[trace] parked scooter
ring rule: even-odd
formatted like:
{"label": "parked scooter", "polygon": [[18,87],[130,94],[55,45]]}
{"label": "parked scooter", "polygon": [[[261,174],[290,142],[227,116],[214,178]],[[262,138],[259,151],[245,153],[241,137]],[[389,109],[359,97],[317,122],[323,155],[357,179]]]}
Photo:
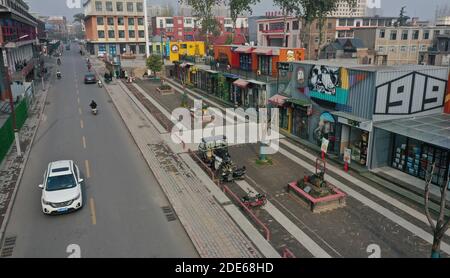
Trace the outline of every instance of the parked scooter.
{"label": "parked scooter", "polygon": [[265,205],[267,202],[267,198],[265,194],[259,194],[261,193],[255,194],[250,190],[249,190],[246,196],[243,197],[241,201],[242,201],[245,206],[249,208],[252,207],[259,207]]}

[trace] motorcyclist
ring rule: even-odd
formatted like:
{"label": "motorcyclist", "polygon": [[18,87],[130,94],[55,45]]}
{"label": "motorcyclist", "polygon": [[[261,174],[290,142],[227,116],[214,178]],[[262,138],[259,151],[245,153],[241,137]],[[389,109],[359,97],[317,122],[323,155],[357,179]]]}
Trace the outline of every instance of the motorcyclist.
{"label": "motorcyclist", "polygon": [[57,60],[57,64],[60,65],[61,65],[61,61],[59,57]]}
{"label": "motorcyclist", "polygon": [[93,100],[92,100],[89,106],[90,106],[92,110],[96,109],[97,107],[97,103]]}
{"label": "motorcyclist", "polygon": [[60,77],[62,76],[60,70],[57,70],[56,74],[58,78],[62,78]]}

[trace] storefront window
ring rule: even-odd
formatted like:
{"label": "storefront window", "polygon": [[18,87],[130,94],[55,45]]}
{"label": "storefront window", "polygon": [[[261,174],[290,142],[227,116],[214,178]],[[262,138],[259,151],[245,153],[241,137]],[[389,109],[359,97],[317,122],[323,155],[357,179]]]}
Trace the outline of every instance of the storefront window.
{"label": "storefront window", "polygon": [[240,67],[242,70],[251,71],[251,66],[252,62],[251,55],[249,54],[241,54],[240,57]]}
{"label": "storefront window", "polygon": [[288,108],[284,107],[283,107],[279,109],[280,124],[280,128],[287,130],[288,128],[288,119],[289,121],[288,112]]}
{"label": "storefront window", "polygon": [[271,75],[272,73],[272,58],[273,57],[269,56],[260,55],[258,59],[259,59],[259,71],[260,71],[262,75]]}
{"label": "storefront window", "polygon": [[367,161],[367,153],[369,134],[368,132],[360,129],[354,128],[352,127],[350,130],[350,134],[349,147],[352,151],[351,154],[351,159],[357,163],[365,166]]}
{"label": "storefront window", "polygon": [[424,180],[431,173],[433,164],[435,164],[435,171],[432,179],[432,183],[440,186],[444,186],[448,174],[449,160],[448,162],[449,152],[413,139],[398,135],[396,135],[395,138],[394,152],[392,162],[392,167]]}
{"label": "storefront window", "polygon": [[323,137],[324,138],[328,140],[329,140],[328,150],[331,151],[335,150],[334,145],[336,140],[335,135],[335,122],[336,122],[333,116],[328,112],[325,112],[321,114],[320,119],[318,125],[314,130],[314,137],[316,141],[318,146],[321,146]]}
{"label": "storefront window", "polygon": [[307,111],[305,107],[303,107],[295,106],[293,110],[293,115],[292,120],[293,118],[292,130],[292,134],[303,139],[308,139],[308,120]]}

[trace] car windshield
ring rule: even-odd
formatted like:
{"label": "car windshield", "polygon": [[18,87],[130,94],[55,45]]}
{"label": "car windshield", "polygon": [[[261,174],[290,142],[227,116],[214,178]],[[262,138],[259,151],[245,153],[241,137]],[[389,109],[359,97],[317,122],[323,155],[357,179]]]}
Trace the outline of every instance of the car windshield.
{"label": "car windshield", "polygon": [[76,183],[73,175],[72,174],[68,174],[66,175],[54,176],[48,177],[47,182],[46,190],[49,191],[53,191],[66,189],[75,187]]}
{"label": "car windshield", "polygon": [[92,74],[87,74],[86,77],[88,78],[92,78],[95,76]]}

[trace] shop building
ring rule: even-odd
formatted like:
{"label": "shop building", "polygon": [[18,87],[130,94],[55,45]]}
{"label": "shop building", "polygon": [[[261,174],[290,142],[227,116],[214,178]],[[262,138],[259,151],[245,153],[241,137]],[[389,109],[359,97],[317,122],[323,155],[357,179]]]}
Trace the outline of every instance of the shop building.
{"label": "shop building", "polygon": [[[372,169],[389,166],[423,179],[427,169],[425,165],[432,163],[439,165],[438,176],[448,176],[450,142],[449,115],[443,114],[448,81],[448,68],[427,66],[381,66],[346,64],[342,61],[319,60],[296,62],[288,69],[290,81],[285,90],[268,99],[272,106],[280,107],[280,127],[295,138],[303,139],[320,147],[323,137],[329,140],[328,152],[342,158],[345,152],[351,151],[352,164]],[[432,181],[438,184],[445,179],[437,177]]]}

